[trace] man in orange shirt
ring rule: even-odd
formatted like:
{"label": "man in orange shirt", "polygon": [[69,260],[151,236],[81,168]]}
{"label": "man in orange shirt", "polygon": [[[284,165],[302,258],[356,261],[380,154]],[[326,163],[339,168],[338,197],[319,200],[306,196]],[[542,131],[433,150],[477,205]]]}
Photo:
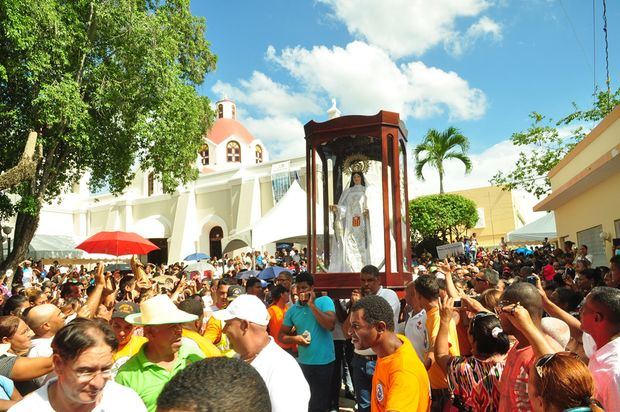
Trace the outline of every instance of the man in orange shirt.
{"label": "man in orange shirt", "polygon": [[372,381],[371,408],[373,412],[393,411],[398,412],[427,412],[430,407],[430,387],[428,375],[424,366],[417,356],[413,347],[406,337],[394,333],[394,314],[390,305],[385,299],[375,295],[369,295],[354,303],[351,310],[349,334],[356,349],[361,350],[371,348],[377,355],[377,362]]}
{"label": "man in orange shirt", "polygon": [[273,337],[276,343],[290,354],[296,357],[296,345],[283,343],[279,340],[278,335],[281,328],[284,316],[288,308],[288,304],[290,297],[290,293],[288,289],[282,285],[276,285],[273,289],[271,293],[273,300],[273,304],[267,309],[270,317],[267,329],[269,334]]}

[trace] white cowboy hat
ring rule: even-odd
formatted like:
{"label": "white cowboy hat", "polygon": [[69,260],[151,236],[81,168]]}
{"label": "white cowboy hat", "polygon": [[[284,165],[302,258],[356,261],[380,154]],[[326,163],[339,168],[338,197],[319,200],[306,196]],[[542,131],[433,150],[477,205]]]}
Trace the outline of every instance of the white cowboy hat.
{"label": "white cowboy hat", "polygon": [[167,295],[158,295],[145,301],[140,304],[140,312],[126,316],[124,320],[133,325],[143,326],[154,325],[177,324],[195,321],[198,317],[178,309]]}

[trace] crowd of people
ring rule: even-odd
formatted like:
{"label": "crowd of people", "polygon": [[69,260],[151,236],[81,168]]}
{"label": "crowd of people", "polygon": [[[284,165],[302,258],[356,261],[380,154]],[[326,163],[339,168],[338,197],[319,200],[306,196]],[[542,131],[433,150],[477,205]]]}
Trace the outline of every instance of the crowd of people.
{"label": "crowd of people", "polygon": [[[0,293],[0,411],[102,411],[107,410],[156,411],[338,411],[343,396],[354,400],[357,411],[611,411],[620,408],[620,256],[613,256],[608,267],[593,267],[586,246],[554,248],[546,242],[540,247],[519,254],[504,245],[489,251],[468,238],[466,255],[440,260],[426,254],[415,256],[413,279],[401,288],[403,298],[382,284],[379,269],[369,264],[359,273],[359,286],[346,298],[330,296],[327,291],[315,289],[314,277],[306,271],[305,250],[280,251],[274,257],[259,252],[210,260],[214,270],[188,273],[182,264],[144,266],[134,256],[130,270],[107,270],[102,262],[92,270],[24,261],[11,278],[3,278]],[[243,273],[276,265],[275,277],[266,281]]]}

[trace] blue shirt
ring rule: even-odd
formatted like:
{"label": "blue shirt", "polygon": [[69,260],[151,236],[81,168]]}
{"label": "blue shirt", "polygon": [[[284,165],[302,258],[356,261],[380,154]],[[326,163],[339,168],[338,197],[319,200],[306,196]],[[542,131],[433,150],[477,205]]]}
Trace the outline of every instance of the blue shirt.
{"label": "blue shirt", "polygon": [[4,376],[0,375],[0,400],[10,400],[14,390],[14,384],[12,380]]}
{"label": "blue shirt", "polygon": [[[308,365],[325,365],[335,360],[335,356],[333,340],[331,332],[320,325],[308,305],[300,305],[298,302],[287,310],[283,321],[283,324],[289,327],[295,326],[298,335],[302,335],[307,330],[310,334],[310,345],[306,346],[298,345],[298,363]],[[335,312],[335,307],[332,299],[326,296],[322,296],[315,300],[315,305],[317,309],[323,312]]]}

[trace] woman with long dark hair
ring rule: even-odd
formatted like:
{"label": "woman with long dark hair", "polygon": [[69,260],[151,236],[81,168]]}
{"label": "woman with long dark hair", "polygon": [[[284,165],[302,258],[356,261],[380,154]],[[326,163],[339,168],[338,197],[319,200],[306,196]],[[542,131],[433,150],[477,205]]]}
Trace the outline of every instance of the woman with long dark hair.
{"label": "woman with long dark hair", "polygon": [[450,322],[453,314],[453,299],[446,297],[440,304],[440,325],[435,344],[435,360],[440,367],[447,375],[449,388],[453,399],[452,404],[460,411],[479,411],[496,410],[499,404],[500,395],[498,390],[500,378],[504,367],[506,354],[510,347],[509,336],[502,330],[499,318],[493,313],[484,311],[476,313],[469,323],[468,337],[472,350],[472,356],[450,356],[448,339]]}

